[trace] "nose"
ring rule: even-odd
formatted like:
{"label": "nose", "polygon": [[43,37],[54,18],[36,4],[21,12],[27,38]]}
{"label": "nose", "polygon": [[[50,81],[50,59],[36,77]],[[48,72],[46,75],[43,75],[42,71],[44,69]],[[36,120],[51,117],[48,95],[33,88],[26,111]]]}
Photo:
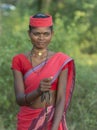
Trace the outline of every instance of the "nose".
{"label": "nose", "polygon": [[42,33],[39,35],[39,39],[42,40],[44,39],[44,35]]}

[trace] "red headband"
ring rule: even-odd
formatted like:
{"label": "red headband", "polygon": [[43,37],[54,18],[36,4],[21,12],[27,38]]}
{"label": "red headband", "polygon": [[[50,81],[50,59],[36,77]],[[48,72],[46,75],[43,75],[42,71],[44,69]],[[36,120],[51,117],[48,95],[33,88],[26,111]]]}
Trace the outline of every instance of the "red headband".
{"label": "red headband", "polygon": [[32,15],[30,18],[29,25],[35,27],[46,27],[54,25],[53,24],[52,20],[52,16],[48,15],[50,17],[44,18],[34,18]]}

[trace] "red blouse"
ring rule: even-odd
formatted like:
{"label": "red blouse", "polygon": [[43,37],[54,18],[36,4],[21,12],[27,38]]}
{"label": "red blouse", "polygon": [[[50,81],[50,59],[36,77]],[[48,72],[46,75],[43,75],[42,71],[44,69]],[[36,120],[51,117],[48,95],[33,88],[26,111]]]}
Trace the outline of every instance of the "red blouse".
{"label": "red blouse", "polygon": [[[31,63],[28,58],[27,58],[25,54],[19,54],[15,56],[14,56],[12,60],[12,64],[11,69],[20,71],[23,75],[24,76],[26,72],[33,68],[32,64]],[[57,85],[58,81],[58,79],[56,79],[56,81],[52,84],[52,88],[50,89],[56,90]],[[64,66],[62,70],[66,69],[68,66],[67,64],[66,66]]]}
{"label": "red blouse", "polygon": [[32,65],[28,58],[27,59],[26,55],[22,54],[17,54],[19,55],[14,56],[12,60],[12,68],[11,66],[12,69],[20,71],[23,75],[29,70],[32,68]]}

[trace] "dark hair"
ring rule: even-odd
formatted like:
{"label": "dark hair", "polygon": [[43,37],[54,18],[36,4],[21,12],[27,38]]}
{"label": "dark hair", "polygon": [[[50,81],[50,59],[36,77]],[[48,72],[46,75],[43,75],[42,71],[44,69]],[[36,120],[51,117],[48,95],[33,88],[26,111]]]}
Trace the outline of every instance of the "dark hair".
{"label": "dark hair", "polygon": [[37,18],[46,18],[50,16],[40,13],[36,14],[32,17]]}
{"label": "dark hair", "polygon": [[[36,18],[46,18],[50,16],[40,13],[37,13],[39,14],[35,14],[35,15],[31,17]],[[36,27],[33,27],[29,25],[29,31],[32,32],[30,31]],[[53,30],[53,26],[49,26],[49,27],[51,30],[52,32]]]}

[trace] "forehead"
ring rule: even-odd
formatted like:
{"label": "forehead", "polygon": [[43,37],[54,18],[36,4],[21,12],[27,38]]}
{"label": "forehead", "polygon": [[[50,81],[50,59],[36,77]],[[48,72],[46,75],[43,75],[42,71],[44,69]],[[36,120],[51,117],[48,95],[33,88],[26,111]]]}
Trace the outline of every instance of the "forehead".
{"label": "forehead", "polygon": [[33,31],[42,32],[46,32],[51,31],[50,27],[36,27],[31,30]]}

